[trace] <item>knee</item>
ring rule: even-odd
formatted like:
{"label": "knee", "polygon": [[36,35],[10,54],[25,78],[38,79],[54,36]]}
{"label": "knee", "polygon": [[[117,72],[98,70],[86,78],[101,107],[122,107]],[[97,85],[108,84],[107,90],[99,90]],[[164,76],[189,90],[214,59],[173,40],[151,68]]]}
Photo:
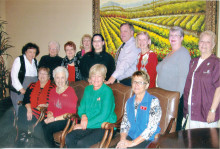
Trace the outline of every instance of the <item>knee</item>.
{"label": "knee", "polygon": [[70,136],[70,132],[69,134],[67,134],[65,139],[65,143],[67,147],[71,147],[71,145],[72,141],[70,141],[74,139]]}

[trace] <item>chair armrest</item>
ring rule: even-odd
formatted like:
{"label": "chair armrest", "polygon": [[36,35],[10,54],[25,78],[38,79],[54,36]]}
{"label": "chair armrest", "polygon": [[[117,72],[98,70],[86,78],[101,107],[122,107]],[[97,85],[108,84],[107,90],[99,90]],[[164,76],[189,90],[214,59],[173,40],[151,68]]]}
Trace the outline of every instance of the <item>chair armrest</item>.
{"label": "chair armrest", "polygon": [[[74,128],[75,124],[76,126],[77,120],[78,119],[79,119],[81,118],[77,115],[79,114],[74,114],[68,113],[64,115],[63,118],[66,119],[67,119],[67,123],[63,131],[62,132],[60,140],[60,148],[63,148],[65,144],[65,138],[67,134],[71,132]],[[72,120],[72,124],[70,127],[71,122]]]}
{"label": "chair armrest", "polygon": [[110,143],[111,143],[111,142],[113,135],[114,128],[115,128],[119,129],[120,127],[120,123],[121,125],[122,118],[120,119],[115,123],[110,123],[106,122],[102,123],[101,128],[106,130],[105,131],[105,132],[101,142],[100,143],[99,149],[100,148],[108,148]]}
{"label": "chair armrest", "polygon": [[168,125],[166,130],[165,130],[164,134],[169,134],[172,127],[174,123],[175,119],[176,118],[171,118],[171,119]]}
{"label": "chair armrest", "polygon": [[44,118],[47,110],[47,107],[37,107],[37,111],[38,110],[41,112],[39,118],[38,119],[33,126],[34,129],[40,121],[41,122]]}

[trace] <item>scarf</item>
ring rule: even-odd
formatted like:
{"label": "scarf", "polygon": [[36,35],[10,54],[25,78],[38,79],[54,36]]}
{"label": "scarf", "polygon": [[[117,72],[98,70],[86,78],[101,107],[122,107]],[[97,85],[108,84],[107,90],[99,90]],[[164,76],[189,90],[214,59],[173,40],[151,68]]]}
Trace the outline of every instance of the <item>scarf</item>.
{"label": "scarf", "polygon": [[67,68],[67,65],[73,63],[73,61],[75,65],[76,57],[72,58],[74,59],[69,60],[67,56],[63,59],[61,66],[63,66]]}
{"label": "scarf", "polygon": [[40,86],[40,82],[39,79],[36,83],[35,87],[34,87],[32,92],[31,93],[30,98],[31,106],[32,110],[38,106],[40,104],[46,104],[48,101],[48,92],[50,85],[51,81],[49,80],[46,84],[42,90],[41,90]]}

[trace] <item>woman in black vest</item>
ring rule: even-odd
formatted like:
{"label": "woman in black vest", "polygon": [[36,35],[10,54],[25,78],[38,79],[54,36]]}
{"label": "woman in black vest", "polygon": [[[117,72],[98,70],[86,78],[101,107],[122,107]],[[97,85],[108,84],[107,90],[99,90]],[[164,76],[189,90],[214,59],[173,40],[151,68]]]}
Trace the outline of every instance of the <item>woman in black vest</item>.
{"label": "woman in black vest", "polygon": [[37,67],[38,63],[36,59],[35,58],[39,53],[39,48],[36,44],[32,43],[27,43],[22,49],[22,55],[16,58],[13,64],[11,72],[11,76],[12,86],[10,92],[11,99],[15,110],[16,111],[16,115],[18,115],[18,110],[19,106],[18,105],[18,101],[22,101],[27,88],[30,83],[35,82],[38,80],[37,77]]}

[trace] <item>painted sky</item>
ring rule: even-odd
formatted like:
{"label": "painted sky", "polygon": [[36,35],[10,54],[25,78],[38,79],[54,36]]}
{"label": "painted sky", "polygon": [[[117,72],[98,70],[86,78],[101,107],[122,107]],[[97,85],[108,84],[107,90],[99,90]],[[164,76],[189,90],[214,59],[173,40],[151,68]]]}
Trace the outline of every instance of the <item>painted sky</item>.
{"label": "painted sky", "polygon": [[119,3],[121,5],[127,5],[132,4],[137,5],[141,5],[152,2],[154,0],[100,0],[100,6],[101,6],[106,3],[112,2]]}

